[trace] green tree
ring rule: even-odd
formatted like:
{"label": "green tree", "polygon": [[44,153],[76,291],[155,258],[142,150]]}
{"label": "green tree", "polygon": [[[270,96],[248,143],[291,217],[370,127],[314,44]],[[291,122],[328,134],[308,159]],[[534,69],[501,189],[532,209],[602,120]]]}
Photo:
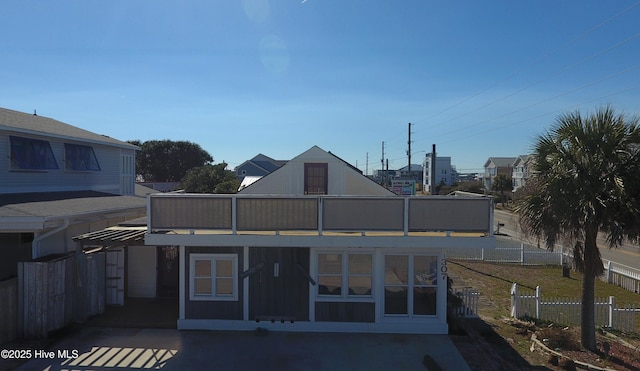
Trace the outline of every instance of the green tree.
{"label": "green tree", "polygon": [[493,179],[491,188],[494,191],[500,192],[500,199],[503,206],[505,202],[505,191],[512,191],[513,187],[512,179],[505,174],[499,174]]}
{"label": "green tree", "polygon": [[187,141],[153,140],[142,142],[138,140],[128,142],[142,148],[136,155],[136,174],[146,181],[165,182],[176,182],[181,180],[186,175],[187,171],[193,168],[209,164],[213,161],[213,157],[206,151],[197,144]]}
{"label": "green tree", "polygon": [[215,165],[209,164],[189,170],[181,182],[181,186],[186,192],[193,193],[236,193],[240,184],[236,174],[230,170],[226,170],[227,163],[221,163]]}
{"label": "green tree", "polygon": [[594,297],[595,278],[605,272],[597,242],[598,233],[604,233],[609,248],[619,246],[625,238],[638,242],[640,223],[639,197],[640,193],[640,133],[638,117],[629,118],[606,107],[584,117],[577,112],[560,116],[551,130],[537,138],[534,145],[534,188],[515,205],[523,230],[545,242],[548,249],[553,249],[557,241],[567,241],[573,246],[574,262],[577,269],[583,273],[581,315],[581,344],[589,350],[596,350],[595,330]]}

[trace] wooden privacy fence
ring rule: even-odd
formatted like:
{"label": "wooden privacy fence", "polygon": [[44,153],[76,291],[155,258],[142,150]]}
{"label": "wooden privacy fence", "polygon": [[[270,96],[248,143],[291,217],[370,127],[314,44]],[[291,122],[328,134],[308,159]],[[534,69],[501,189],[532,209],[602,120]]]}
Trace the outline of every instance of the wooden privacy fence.
{"label": "wooden privacy fence", "polygon": [[[525,289],[514,283],[511,289],[511,317],[520,318],[527,316],[538,319],[566,325],[579,325],[581,317],[581,299],[575,298],[542,298],[541,290],[538,285],[535,290]],[[595,300],[595,325],[626,332],[636,332],[635,323],[640,310],[632,305],[627,305],[622,308],[618,307],[613,296],[607,298]]]}
{"label": "wooden privacy fence", "polygon": [[17,278],[13,278],[0,282],[0,344],[2,344],[16,339],[17,335],[17,312],[18,308],[17,303]]}
{"label": "wooden privacy fence", "polygon": [[29,338],[42,338],[47,336],[49,332],[65,327],[75,320],[84,320],[89,316],[104,312],[104,278],[105,274],[104,253],[96,253],[88,255],[81,253],[44,257],[35,261],[18,263],[18,276],[17,281],[18,307],[17,311],[18,337]]}

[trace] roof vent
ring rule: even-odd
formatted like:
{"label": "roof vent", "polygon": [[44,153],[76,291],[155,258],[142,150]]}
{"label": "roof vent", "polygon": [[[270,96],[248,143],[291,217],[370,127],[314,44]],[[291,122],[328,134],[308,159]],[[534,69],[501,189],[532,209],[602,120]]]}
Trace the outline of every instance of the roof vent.
{"label": "roof vent", "polygon": [[35,109],[34,110],[34,111],[33,115],[36,116],[37,116],[37,113]]}

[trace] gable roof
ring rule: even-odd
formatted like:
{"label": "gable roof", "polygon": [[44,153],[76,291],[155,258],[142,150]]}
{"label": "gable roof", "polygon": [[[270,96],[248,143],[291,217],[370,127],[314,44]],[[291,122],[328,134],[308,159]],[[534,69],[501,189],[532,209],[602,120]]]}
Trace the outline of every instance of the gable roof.
{"label": "gable roof", "polygon": [[[334,154],[323,150],[319,146],[314,146],[295,157],[280,168],[270,173],[243,189],[238,193],[256,193],[256,187],[262,191],[266,188],[273,189],[273,185],[276,184],[281,187],[285,187],[291,176],[296,176],[293,174],[300,174],[302,163],[309,159],[313,161],[317,161],[326,159],[327,163],[341,164],[346,171],[345,174],[350,174],[349,179],[355,181],[371,191],[370,193],[364,193],[360,195],[395,195],[395,194],[362,174],[360,170],[350,164]],[[281,191],[287,192],[284,188]],[[347,183],[345,178],[345,185]]]}
{"label": "gable roof", "polygon": [[107,136],[94,133],[50,118],[20,112],[4,108],[0,108],[0,130],[5,130],[20,133],[34,135],[45,136],[70,140],[79,140],[91,143],[109,145],[124,148],[137,150],[139,147]]}
{"label": "gable roof", "polygon": [[492,162],[496,167],[512,167],[516,159],[516,157],[489,157],[489,158],[485,163],[484,168],[488,167]]}

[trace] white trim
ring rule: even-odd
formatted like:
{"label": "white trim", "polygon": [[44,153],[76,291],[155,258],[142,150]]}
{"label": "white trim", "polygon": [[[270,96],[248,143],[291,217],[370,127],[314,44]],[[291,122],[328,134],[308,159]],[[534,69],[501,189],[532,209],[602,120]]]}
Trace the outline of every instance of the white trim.
{"label": "white trim", "polygon": [[[191,253],[189,261],[190,266],[189,275],[189,301],[238,301],[238,258],[237,254],[225,254],[203,253]],[[211,283],[212,293],[209,295],[196,295],[194,291],[195,287],[194,281],[195,277],[195,262],[198,260],[206,260],[210,261],[211,267]],[[232,283],[232,295],[217,295],[216,281],[217,275],[215,262],[219,260],[230,260],[232,263],[232,271],[231,275]]]}
{"label": "white trim", "polygon": [[[243,279],[243,318],[245,321],[249,320],[249,278],[248,276]],[[249,247],[244,245],[243,250],[243,270],[249,270]]]}
{"label": "white trim", "polygon": [[186,318],[185,313],[185,301],[186,301],[185,297],[186,293],[184,291],[186,287],[186,279],[185,256],[185,246],[179,246],[179,288],[178,292],[179,298],[179,320],[183,320]]}

